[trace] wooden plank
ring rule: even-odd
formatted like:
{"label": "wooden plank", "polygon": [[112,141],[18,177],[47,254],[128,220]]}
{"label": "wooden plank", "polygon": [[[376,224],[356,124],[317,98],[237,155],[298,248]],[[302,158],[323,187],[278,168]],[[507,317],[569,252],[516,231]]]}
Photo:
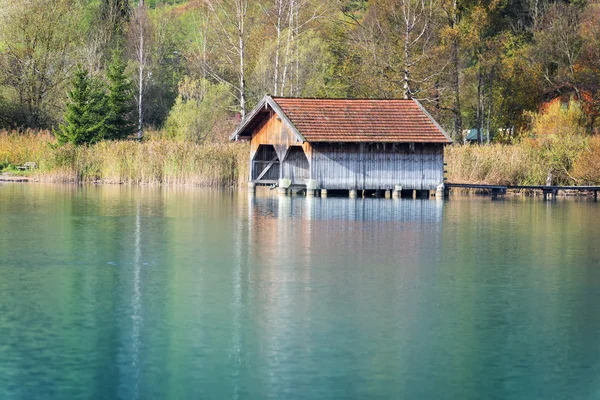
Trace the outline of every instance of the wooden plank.
{"label": "wooden plank", "polygon": [[275,163],[278,159],[276,155],[274,158],[261,173],[256,180],[256,181],[260,181],[261,179],[269,170]]}

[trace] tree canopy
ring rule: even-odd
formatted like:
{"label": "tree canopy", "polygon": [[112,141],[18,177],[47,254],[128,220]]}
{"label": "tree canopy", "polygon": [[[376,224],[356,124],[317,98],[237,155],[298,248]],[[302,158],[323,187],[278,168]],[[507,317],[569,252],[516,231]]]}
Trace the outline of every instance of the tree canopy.
{"label": "tree canopy", "polygon": [[[172,135],[204,140],[210,126],[224,126],[206,118],[210,109],[218,110],[219,118],[235,121],[235,115],[243,115],[265,95],[317,97],[417,98],[456,139],[467,129],[477,129],[482,142],[492,132],[524,132],[530,122],[527,116],[552,99],[567,96],[584,104],[586,131],[598,130],[597,116],[600,111],[600,0],[529,0],[525,1],[459,0],[117,0],[5,0],[0,5],[0,127],[28,127],[67,126],[73,123],[76,86],[102,79],[107,88],[108,138],[122,138],[131,135],[134,123],[161,128],[169,118]],[[180,89],[188,82],[196,82],[201,96],[186,98]],[[196,131],[181,134],[182,125]],[[89,72],[87,79],[76,65]]]}

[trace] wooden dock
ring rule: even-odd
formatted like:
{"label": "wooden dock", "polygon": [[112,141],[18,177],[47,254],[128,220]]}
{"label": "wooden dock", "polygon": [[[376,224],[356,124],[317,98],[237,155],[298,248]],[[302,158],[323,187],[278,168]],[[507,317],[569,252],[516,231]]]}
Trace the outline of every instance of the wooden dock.
{"label": "wooden dock", "polygon": [[0,175],[0,182],[29,182],[30,179],[28,177],[18,176]]}
{"label": "wooden dock", "polygon": [[549,198],[549,197],[555,199],[559,191],[569,191],[588,192],[593,193],[595,202],[598,198],[598,192],[600,192],[600,186],[547,186],[525,185],[496,185],[474,184],[450,183],[446,183],[445,186],[447,190],[454,188],[476,189],[489,190],[493,198],[506,194],[507,190],[525,190],[542,191],[545,200]]}

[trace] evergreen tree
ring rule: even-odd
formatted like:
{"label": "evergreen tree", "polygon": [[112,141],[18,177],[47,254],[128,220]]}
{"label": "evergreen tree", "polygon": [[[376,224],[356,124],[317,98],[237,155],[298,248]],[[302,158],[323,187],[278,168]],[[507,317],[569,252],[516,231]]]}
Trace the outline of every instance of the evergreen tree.
{"label": "evergreen tree", "polygon": [[135,130],[135,124],[133,120],[135,106],[134,102],[133,87],[132,83],[125,73],[126,63],[121,50],[117,49],[113,54],[113,58],[108,68],[107,77],[109,82],[108,87],[107,106],[108,110],[107,117],[107,126],[106,139],[124,139],[131,135]]}
{"label": "evergreen tree", "polygon": [[56,133],[58,140],[60,144],[71,143],[78,145],[94,143],[103,139],[106,133],[106,118],[105,114],[106,106],[106,97],[101,82],[90,77],[88,71],[79,66],[71,82],[71,89],[68,93],[68,100],[64,117],[64,123],[60,125],[59,129]]}

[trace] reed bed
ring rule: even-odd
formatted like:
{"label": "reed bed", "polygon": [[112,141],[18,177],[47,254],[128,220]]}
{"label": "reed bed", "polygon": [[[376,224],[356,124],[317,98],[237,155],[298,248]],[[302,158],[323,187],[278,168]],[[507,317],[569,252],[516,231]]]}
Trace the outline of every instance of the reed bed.
{"label": "reed bed", "polygon": [[532,168],[533,164],[539,161],[530,149],[520,145],[493,144],[484,146],[460,145],[453,145],[446,148],[445,157],[447,165],[447,177],[450,182],[459,183],[473,183],[506,185],[511,184],[537,184],[545,180],[547,173],[539,173],[540,167]]}
{"label": "reed bed", "polygon": [[55,146],[54,136],[49,132],[39,132],[29,131],[24,133],[0,132],[0,167],[10,170],[12,166],[20,165],[26,162],[37,162],[38,168],[30,173],[32,178],[45,182],[76,183],[95,182],[121,184],[154,184],[177,185],[219,186],[231,186],[245,184],[248,178],[248,146],[240,143],[217,143],[197,144],[160,139],[141,142],[131,141],[106,141],[90,146]]}
{"label": "reed bed", "polygon": [[[220,186],[231,186],[244,185],[248,180],[248,144],[224,142],[199,144],[169,140],[160,137],[140,143],[136,141],[101,142],[92,146],[56,146],[54,137],[50,131],[28,131],[24,132],[0,132],[0,170],[18,173],[13,167],[28,162],[35,162],[39,165],[36,170],[26,173],[34,179],[45,182],[74,183],[94,182],[120,184],[146,184]],[[449,182],[513,185],[545,185],[549,170],[553,175],[553,183],[559,185],[600,185],[600,137],[572,136],[554,140],[524,140],[516,144],[495,144],[483,146],[465,145],[453,145],[446,148],[447,175]]]}
{"label": "reed bed", "polygon": [[578,136],[567,136],[561,138],[538,140],[524,140],[515,144],[494,144],[482,146],[472,145],[453,145],[446,148],[445,157],[447,165],[448,181],[456,183],[474,183],[508,185],[545,185],[549,172],[552,172],[553,185],[600,185],[600,137]]}

